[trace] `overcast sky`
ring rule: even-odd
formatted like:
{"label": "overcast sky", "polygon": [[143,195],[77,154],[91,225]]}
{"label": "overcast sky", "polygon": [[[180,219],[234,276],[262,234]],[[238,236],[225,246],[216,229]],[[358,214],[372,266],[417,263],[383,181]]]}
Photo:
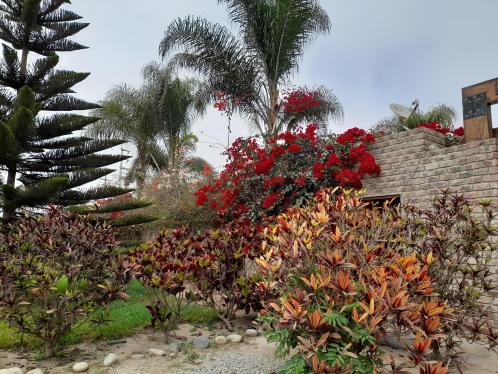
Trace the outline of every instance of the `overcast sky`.
{"label": "overcast sky", "polygon": [[[462,123],[461,112],[461,87],[498,77],[498,0],[321,0],[332,21],[332,33],[318,38],[306,52],[294,82],[307,85],[322,84],[334,90],[344,107],[345,119],[343,123],[329,125],[332,130],[341,131],[354,126],[367,128],[381,118],[389,115],[388,104],[394,102],[409,105],[415,98],[419,99],[423,110],[439,102],[453,106],[459,113],[458,123]],[[228,26],[228,19],[224,7],[217,5],[217,0],[73,0],[72,8],[92,25],[78,35],[78,39],[91,49],[62,55],[63,66],[74,70],[92,72],[91,76],[77,87],[78,95],[88,100],[99,101],[114,84],[123,83],[139,86],[142,67],[149,61],[158,59],[158,45],[165,29],[174,18],[197,15]],[[201,141],[197,153],[219,168],[225,163],[220,151],[207,145],[217,139],[225,143],[227,120],[213,109],[203,118],[196,122],[193,129]],[[233,137],[249,135],[248,126],[243,120],[236,118],[233,122]]]}

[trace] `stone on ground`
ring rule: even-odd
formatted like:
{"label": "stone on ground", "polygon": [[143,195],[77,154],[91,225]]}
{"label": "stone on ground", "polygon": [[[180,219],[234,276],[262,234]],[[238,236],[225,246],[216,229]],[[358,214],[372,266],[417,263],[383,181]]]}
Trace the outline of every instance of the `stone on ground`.
{"label": "stone on ground", "polygon": [[228,341],[234,343],[240,343],[242,340],[242,336],[238,334],[232,334],[227,337],[227,339]]}
{"label": "stone on ground", "polygon": [[214,340],[217,345],[223,345],[227,343],[227,338],[224,336],[216,336]]}
{"label": "stone on ground", "polygon": [[258,335],[258,331],[255,329],[247,329],[245,333],[246,336],[251,337],[257,337]]}
{"label": "stone on ground", "polygon": [[84,372],[88,370],[89,366],[90,365],[86,362],[77,362],[79,363],[75,363],[72,367],[73,372]]}
{"label": "stone on ground", "polygon": [[170,344],[169,344],[168,348],[171,353],[179,353],[181,351],[181,347],[180,343],[175,342]]}
{"label": "stone on ground", "polygon": [[111,366],[117,362],[118,361],[118,357],[117,355],[113,353],[109,353],[105,358],[103,362],[103,365],[107,367]]}
{"label": "stone on ground", "polygon": [[0,370],[0,374],[24,374],[24,370],[18,367],[14,367],[12,368],[2,369]]}
{"label": "stone on ground", "polygon": [[193,342],[193,347],[197,349],[204,349],[209,348],[210,344],[210,341],[208,337],[202,336],[197,336],[199,337],[194,337]]}
{"label": "stone on ground", "polygon": [[165,356],[166,354],[166,352],[164,350],[152,348],[148,350],[151,355],[158,356]]}
{"label": "stone on ground", "polygon": [[145,357],[145,355],[141,354],[135,354],[131,355],[131,358],[137,360],[144,359]]}
{"label": "stone on ground", "polygon": [[27,374],[44,374],[43,370],[39,368],[35,368],[35,369],[28,371]]}

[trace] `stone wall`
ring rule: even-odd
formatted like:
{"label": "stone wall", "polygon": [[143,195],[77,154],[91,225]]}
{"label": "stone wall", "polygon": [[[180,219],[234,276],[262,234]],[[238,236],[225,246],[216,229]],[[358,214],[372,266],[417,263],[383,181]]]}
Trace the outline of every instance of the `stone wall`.
{"label": "stone wall", "polygon": [[[364,186],[367,190],[366,196],[371,198],[400,195],[402,204],[410,203],[417,206],[423,207],[428,205],[439,190],[448,188],[461,193],[471,200],[478,200],[484,198],[491,199],[498,209],[498,139],[494,138],[457,145],[448,146],[443,135],[428,129],[419,128],[397,134],[381,137],[369,149],[375,157],[382,170],[379,177],[365,179]],[[498,290],[492,290],[486,301],[496,309],[495,319],[498,324]],[[496,282],[498,282],[498,254],[492,266],[492,270],[496,275]]]}

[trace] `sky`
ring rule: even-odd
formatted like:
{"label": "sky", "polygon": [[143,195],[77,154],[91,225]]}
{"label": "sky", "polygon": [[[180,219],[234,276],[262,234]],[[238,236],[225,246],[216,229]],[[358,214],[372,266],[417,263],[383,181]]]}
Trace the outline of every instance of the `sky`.
{"label": "sky", "polygon": [[[291,81],[296,85],[324,85],[333,89],[344,107],[345,119],[339,123],[332,123],[328,126],[332,131],[341,132],[353,126],[367,128],[390,113],[388,106],[393,102],[408,105],[415,99],[419,100],[423,110],[438,103],[451,104],[458,112],[457,126],[463,123],[461,105],[461,88],[498,76],[498,45],[496,41],[498,10],[498,0],[321,0],[321,5],[327,10],[332,23],[331,34],[321,36],[307,48],[298,71]],[[141,69],[148,61],[159,60],[158,45],[165,30],[172,20],[190,15],[200,16],[235,29],[230,23],[224,7],[217,4],[217,0],[73,0],[70,8],[92,24],[75,38],[90,48],[86,50],[63,54],[61,66],[72,70],[91,72],[91,76],[76,87],[78,97],[99,102],[113,85],[122,83],[138,87],[141,81]],[[192,131],[200,137],[196,155],[203,157],[218,169],[225,165],[221,150],[212,143],[227,143],[227,118],[211,108],[206,115],[194,123]],[[232,122],[232,139],[251,134],[247,122],[235,116]],[[498,107],[493,112],[498,120]]]}

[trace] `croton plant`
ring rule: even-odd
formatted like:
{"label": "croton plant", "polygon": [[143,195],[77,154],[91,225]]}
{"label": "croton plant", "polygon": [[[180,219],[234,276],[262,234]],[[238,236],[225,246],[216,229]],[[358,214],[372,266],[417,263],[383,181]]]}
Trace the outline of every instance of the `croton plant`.
{"label": "croton plant", "polygon": [[426,357],[430,352],[431,342],[440,340],[445,326],[453,318],[448,305],[436,296],[429,268],[433,260],[432,253],[404,255],[402,247],[405,224],[395,210],[373,208],[364,203],[356,193],[344,190],[339,195],[329,189],[318,193],[316,202],[304,208],[291,209],[276,218],[276,223],[265,229],[264,255],[256,260],[263,279],[258,285],[258,291],[265,305],[261,320],[274,326],[275,330],[269,334],[269,340],[277,342],[281,353],[288,353],[292,348],[298,352],[287,364],[282,373],[370,373],[382,366],[380,340],[392,325],[414,335],[414,340],[410,350],[410,358],[414,364],[423,366],[423,372],[443,374],[447,370],[441,364],[431,364]]}

